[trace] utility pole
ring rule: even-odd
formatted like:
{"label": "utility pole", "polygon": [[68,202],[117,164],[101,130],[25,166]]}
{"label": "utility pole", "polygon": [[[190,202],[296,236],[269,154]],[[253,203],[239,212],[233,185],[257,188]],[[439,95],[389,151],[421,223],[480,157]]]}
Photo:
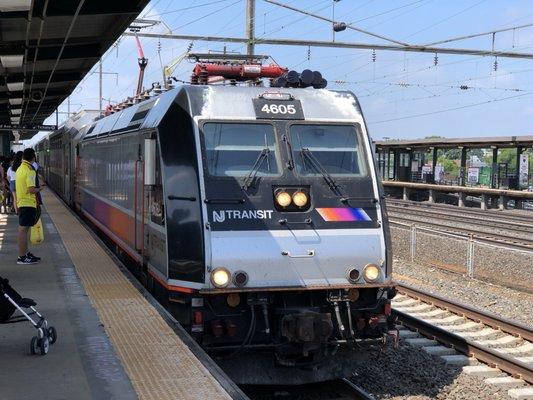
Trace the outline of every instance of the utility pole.
{"label": "utility pole", "polygon": [[255,43],[254,45],[255,29],[255,0],[247,0],[246,19],[246,35],[248,40],[247,47],[247,53],[250,57],[254,55],[254,51]]}
{"label": "utility pole", "polygon": [[103,95],[102,90],[102,80],[103,76],[102,71],[102,59],[100,59],[99,64],[99,115],[102,116],[102,99]]}

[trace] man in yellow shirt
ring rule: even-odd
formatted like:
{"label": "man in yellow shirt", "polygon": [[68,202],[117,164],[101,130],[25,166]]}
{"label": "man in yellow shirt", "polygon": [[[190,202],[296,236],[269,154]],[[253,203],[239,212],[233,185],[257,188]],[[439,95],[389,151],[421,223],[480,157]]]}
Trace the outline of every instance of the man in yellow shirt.
{"label": "man in yellow shirt", "polygon": [[22,164],[17,168],[15,181],[17,197],[16,199],[19,218],[18,242],[19,254],[17,264],[25,265],[34,264],[41,259],[28,252],[28,238],[29,228],[37,222],[37,193],[41,191],[43,185],[36,187],[36,172],[31,164],[35,161],[35,151],[31,148],[26,148],[23,153],[23,159]]}

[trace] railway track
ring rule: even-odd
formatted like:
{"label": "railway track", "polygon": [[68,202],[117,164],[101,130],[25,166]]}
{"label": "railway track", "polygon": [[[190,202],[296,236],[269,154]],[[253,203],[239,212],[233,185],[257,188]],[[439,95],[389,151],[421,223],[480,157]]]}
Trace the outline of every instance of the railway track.
{"label": "railway track", "polygon": [[424,209],[415,207],[394,205],[389,205],[388,208],[390,214],[395,216],[400,214],[414,216],[417,218],[433,218],[437,217],[439,220],[450,221],[462,224],[474,224],[483,229],[487,229],[494,228],[506,231],[533,235],[533,221],[514,221],[489,219],[478,216],[467,215],[468,213],[461,214],[447,210]]}
{"label": "railway track", "polygon": [[347,379],[341,379],[332,381],[317,383],[307,385],[285,386],[269,386],[247,385],[242,386],[243,391],[248,395],[251,400],[289,399],[310,400],[370,400],[374,400],[374,397]]}
{"label": "railway track", "polygon": [[519,230],[515,230],[515,233],[492,233],[480,231],[478,227],[461,227],[436,220],[432,221],[424,220],[419,220],[389,212],[389,221],[394,224],[395,222],[400,224],[413,225],[424,227],[433,228],[433,229],[465,236],[471,236],[477,240],[488,243],[506,246],[523,250],[533,251],[533,240],[526,237],[522,237],[523,233]]}
{"label": "railway track", "polygon": [[477,208],[467,207],[461,207],[440,203],[419,202],[389,198],[387,198],[387,207],[401,207],[404,209],[414,209],[431,212],[445,213],[447,214],[476,219],[480,221],[487,221],[496,220],[508,223],[516,223],[520,225],[529,225],[533,224],[533,212],[504,210],[506,211],[492,210],[482,210]]}
{"label": "railway track", "polygon": [[[533,384],[533,330],[529,327],[521,324],[439,296],[429,294],[405,285],[397,284],[399,295],[393,300],[393,313],[401,324],[412,331],[401,336],[412,337],[409,343],[416,347],[421,347],[429,353],[443,357],[444,361],[457,362],[461,365],[472,365],[478,361],[489,366],[479,369],[478,374],[503,379],[503,372],[516,379],[506,378],[510,387],[521,387]],[[427,338],[417,338],[416,331]],[[463,354],[467,357],[454,355],[455,351]],[[486,383],[495,383],[493,380]]]}

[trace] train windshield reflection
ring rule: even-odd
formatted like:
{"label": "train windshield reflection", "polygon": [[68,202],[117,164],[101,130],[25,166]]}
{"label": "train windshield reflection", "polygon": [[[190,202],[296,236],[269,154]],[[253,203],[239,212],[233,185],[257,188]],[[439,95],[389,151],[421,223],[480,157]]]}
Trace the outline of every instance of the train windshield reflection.
{"label": "train windshield reflection", "polygon": [[[362,147],[359,140],[359,134],[354,126],[344,125],[309,125],[295,124],[290,127],[291,142],[297,173],[303,176],[318,176],[323,175],[322,168],[331,176],[364,176],[366,171]],[[311,162],[310,157],[306,157],[306,153],[311,155],[318,163]]]}
{"label": "train windshield reflection", "polygon": [[279,156],[273,126],[269,124],[245,123],[204,123],[203,132],[205,144],[208,173],[214,176],[223,176],[242,177],[247,176],[253,167],[262,151],[269,149],[257,170],[256,176],[279,176]]}

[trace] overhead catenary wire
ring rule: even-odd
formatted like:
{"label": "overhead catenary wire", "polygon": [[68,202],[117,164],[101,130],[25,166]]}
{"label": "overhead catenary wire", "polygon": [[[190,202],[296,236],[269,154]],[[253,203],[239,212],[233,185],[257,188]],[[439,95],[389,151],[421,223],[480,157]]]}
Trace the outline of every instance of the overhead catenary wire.
{"label": "overhead catenary wire", "polygon": [[215,4],[226,2],[230,1],[228,0],[215,0],[217,1],[212,1],[210,2],[193,5],[187,7],[181,8],[166,12],[162,12],[157,14],[147,15],[144,16],[144,18],[148,18],[166,15],[172,14],[180,12],[199,8]]}
{"label": "overhead catenary wire", "polygon": [[434,46],[434,45],[447,43],[474,38],[487,35],[495,35],[493,34],[509,31],[513,31],[533,26],[533,23],[530,23],[521,25],[507,28],[499,29],[485,32],[473,34],[456,37],[443,40],[426,44],[423,46]]}
{"label": "overhead catenary wire", "polygon": [[427,30],[428,30],[461,14],[487,1],[488,0],[480,0],[480,1],[461,10],[430,25],[415,32],[405,37],[405,39],[409,38]]}
{"label": "overhead catenary wire", "polygon": [[386,11],[356,20],[355,20],[349,23],[352,24],[364,21],[370,19],[396,11],[396,10],[404,8],[414,4],[420,3],[421,2],[425,0],[415,0],[415,1],[402,5]]}
{"label": "overhead catenary wire", "polygon": [[[332,23],[337,22],[329,18],[328,18],[302,10],[274,0],[263,0],[266,2],[285,8],[289,9],[293,11],[311,16],[315,18],[323,20]],[[409,44],[404,42],[393,39],[379,34],[373,33],[363,29],[354,26],[350,24],[345,25],[349,29],[354,30],[367,35],[382,39],[383,40],[404,46],[409,46]]]}
{"label": "overhead catenary wire", "polygon": [[396,121],[401,120],[415,118],[437,114],[458,110],[474,107],[507,100],[533,95],[533,93],[522,93],[522,94],[496,99],[489,100],[481,102],[475,103],[444,109],[422,113],[415,114],[394,118],[387,119],[383,120],[373,121],[369,121],[369,124],[377,124]]}

